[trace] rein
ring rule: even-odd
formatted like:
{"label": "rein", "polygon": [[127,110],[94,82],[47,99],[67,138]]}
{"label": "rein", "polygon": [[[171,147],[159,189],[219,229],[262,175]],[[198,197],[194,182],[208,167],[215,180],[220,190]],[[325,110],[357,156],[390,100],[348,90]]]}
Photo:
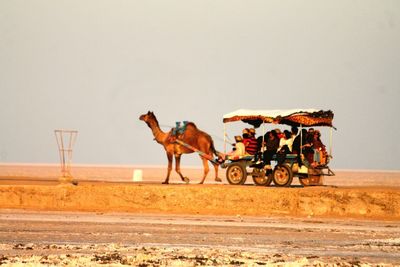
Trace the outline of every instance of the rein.
{"label": "rein", "polygon": [[[208,134],[214,139],[216,139],[222,142],[224,141],[224,138],[222,138],[219,136],[212,134]],[[167,128],[172,129],[176,126],[173,126],[165,124],[160,124],[159,122],[159,127],[162,128]],[[226,135],[228,143],[232,145],[235,143]]]}

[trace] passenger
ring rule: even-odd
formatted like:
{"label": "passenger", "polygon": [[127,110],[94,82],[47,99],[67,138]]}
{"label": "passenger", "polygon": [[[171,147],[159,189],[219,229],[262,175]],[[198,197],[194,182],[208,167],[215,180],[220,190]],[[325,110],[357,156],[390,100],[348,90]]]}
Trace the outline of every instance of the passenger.
{"label": "passenger", "polygon": [[314,155],[313,160],[314,160],[313,164],[316,165],[322,165],[326,164],[326,160],[327,154],[325,145],[322,142],[320,138],[321,135],[319,131],[317,129],[313,134],[313,139],[312,148],[314,152]]}
{"label": "passenger", "polygon": [[297,135],[294,139],[292,147],[292,153],[295,154],[300,154],[300,147],[305,145],[307,142],[307,131],[306,129],[302,129],[301,134]]}
{"label": "passenger", "polygon": [[271,169],[271,162],[273,155],[275,155],[278,149],[279,145],[279,139],[277,134],[275,130],[272,130],[266,134],[264,142],[265,142],[265,150],[263,153],[264,168],[267,169]]}
{"label": "passenger", "polygon": [[276,132],[278,139],[279,139],[283,138],[283,134],[279,128],[276,128],[274,131]]}
{"label": "passenger", "polygon": [[294,142],[295,137],[298,135],[298,127],[294,126],[292,126],[291,129],[291,135]]}
{"label": "passenger", "polygon": [[309,128],[307,135],[307,143],[310,143],[311,145],[313,138],[314,128]]}
{"label": "passenger", "polygon": [[250,135],[249,128],[244,128],[242,131],[243,144],[245,145],[246,148],[246,145],[249,141]]}
{"label": "passenger", "polygon": [[256,155],[257,151],[257,140],[255,137],[255,129],[253,128],[249,129],[248,130],[248,138],[244,138],[243,140],[243,144],[245,145],[246,152],[251,155]]}
{"label": "passenger", "polygon": [[[259,136],[257,139],[258,147],[258,151],[263,153],[266,149],[266,147],[267,141],[271,132],[272,131],[269,131],[265,133],[264,136]],[[276,131],[275,134],[276,136]]]}
{"label": "passenger", "polygon": [[306,136],[305,141],[302,146],[302,153],[303,153],[305,158],[307,161],[307,162],[311,164],[313,162],[313,158],[314,152],[312,147],[313,143],[313,137],[314,129],[312,128],[310,128],[307,132]]}
{"label": "passenger", "polygon": [[265,152],[266,148],[266,142],[268,138],[270,132],[268,132],[263,135],[265,136],[260,135],[262,136],[257,137],[257,152],[254,159],[253,158],[253,162],[257,162],[255,163],[258,164],[262,163],[263,153]]}
{"label": "passenger", "polygon": [[321,133],[317,130],[313,130],[315,129],[309,128],[312,129],[308,131],[308,135],[307,140],[305,145],[303,145],[303,152],[307,160],[311,165],[311,166],[315,167],[319,165],[325,165],[327,161],[327,154],[325,145],[324,145],[320,139]]}
{"label": "passenger", "polygon": [[283,136],[280,140],[279,144],[278,153],[291,153],[292,151],[293,140],[292,137],[291,132],[287,130],[285,130],[283,134]]}
{"label": "passenger", "polygon": [[293,141],[291,134],[291,132],[285,129],[283,138],[280,139],[279,146],[277,153],[277,160],[278,164],[282,164],[285,161],[286,157],[287,154],[291,153],[292,149]]}
{"label": "passenger", "polygon": [[307,142],[307,136],[308,134],[306,129],[302,129],[300,134],[295,137],[293,143],[292,148],[292,152],[293,154],[297,154],[297,162],[300,168],[303,164],[301,154],[304,153],[304,149],[302,149]]}
{"label": "passenger", "polygon": [[250,129],[246,128],[242,130],[242,138],[245,139],[249,138],[249,130]]}
{"label": "passenger", "polygon": [[246,155],[245,147],[243,143],[243,139],[242,136],[235,136],[235,141],[236,141],[234,149],[230,152],[226,154],[222,154],[222,152],[220,156],[223,160],[228,159],[232,159],[239,158]]}

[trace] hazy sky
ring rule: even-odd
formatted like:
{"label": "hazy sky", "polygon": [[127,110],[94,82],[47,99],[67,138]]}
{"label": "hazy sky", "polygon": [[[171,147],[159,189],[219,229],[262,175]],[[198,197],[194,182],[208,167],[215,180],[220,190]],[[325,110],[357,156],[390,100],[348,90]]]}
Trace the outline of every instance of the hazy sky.
{"label": "hazy sky", "polygon": [[[334,123],[338,130],[333,132],[333,168],[348,169],[377,169],[400,170],[400,106],[400,0],[275,1],[193,0],[175,1],[102,1],[98,0],[62,1],[53,0],[43,1],[0,0],[0,162],[44,162],[57,163],[59,159],[53,130],[57,128],[77,129],[79,133],[74,150],[74,162],[84,164],[165,164],[167,160],[161,146],[154,142],[150,130],[138,117],[149,110],[154,111],[161,124],[168,126],[179,120],[190,120],[212,135],[217,149],[222,150],[223,115],[239,108],[260,109],[314,108],[334,110]],[[197,155],[191,154],[183,157],[183,165],[201,165]]]}

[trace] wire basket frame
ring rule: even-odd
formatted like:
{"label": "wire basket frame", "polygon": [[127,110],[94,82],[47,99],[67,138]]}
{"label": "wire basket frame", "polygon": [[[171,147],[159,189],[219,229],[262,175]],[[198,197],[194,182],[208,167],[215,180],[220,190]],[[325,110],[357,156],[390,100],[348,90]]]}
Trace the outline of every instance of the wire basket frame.
{"label": "wire basket frame", "polygon": [[72,178],[71,169],[72,157],[73,151],[73,147],[76,141],[77,136],[78,132],[77,130],[72,130],[56,129],[54,132],[56,137],[59,153],[61,168],[61,173],[63,178]]}

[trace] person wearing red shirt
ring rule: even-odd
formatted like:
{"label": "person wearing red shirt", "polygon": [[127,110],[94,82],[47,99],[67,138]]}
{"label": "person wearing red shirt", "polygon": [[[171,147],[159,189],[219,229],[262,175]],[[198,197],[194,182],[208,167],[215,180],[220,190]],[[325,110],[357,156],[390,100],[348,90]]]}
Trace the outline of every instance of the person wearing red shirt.
{"label": "person wearing red shirt", "polygon": [[255,129],[253,128],[249,129],[244,129],[243,134],[244,140],[243,138],[243,143],[245,146],[246,152],[251,155],[255,155],[257,152],[257,140],[255,137]]}

